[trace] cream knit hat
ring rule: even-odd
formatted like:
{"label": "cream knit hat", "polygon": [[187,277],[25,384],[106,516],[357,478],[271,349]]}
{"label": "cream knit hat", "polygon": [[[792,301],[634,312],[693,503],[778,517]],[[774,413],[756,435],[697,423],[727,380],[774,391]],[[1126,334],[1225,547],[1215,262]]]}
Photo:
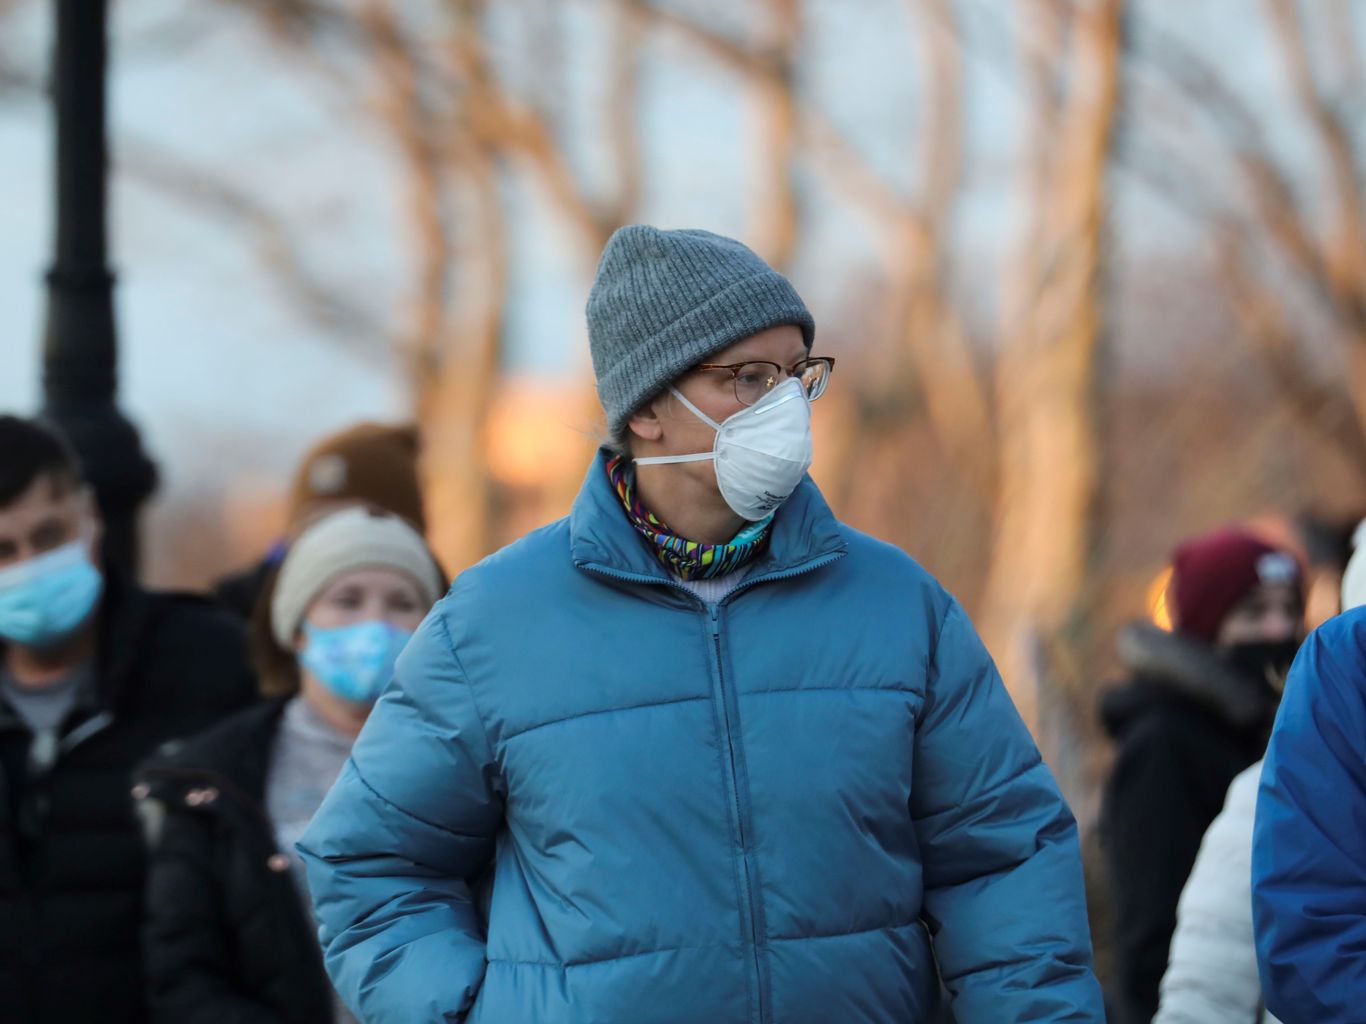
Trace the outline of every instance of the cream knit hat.
{"label": "cream knit hat", "polygon": [[436,561],[420,535],[396,515],[364,507],[352,507],[330,514],[315,522],[292,544],[280,568],[271,605],[271,627],[276,641],[287,650],[292,646],[296,632],[310,604],[330,580],[343,573],[360,568],[376,567],[391,568],[407,573],[417,584],[428,607],[439,599],[445,588]]}

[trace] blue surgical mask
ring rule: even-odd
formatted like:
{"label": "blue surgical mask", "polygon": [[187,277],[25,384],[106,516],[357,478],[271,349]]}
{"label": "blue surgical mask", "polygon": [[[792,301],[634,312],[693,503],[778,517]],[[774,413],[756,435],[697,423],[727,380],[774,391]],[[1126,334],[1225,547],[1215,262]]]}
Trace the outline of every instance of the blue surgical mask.
{"label": "blue surgical mask", "polygon": [[78,540],[0,570],[0,638],[21,646],[41,649],[55,646],[75,632],[91,615],[103,590],[103,576],[90,560],[86,540]]}
{"label": "blue surgical mask", "polygon": [[318,628],[305,623],[302,628],[307,642],[299,660],[320,682],[336,695],[356,703],[373,704],[391,677],[396,659],[413,633],[384,621],[371,620],[350,625],[331,628]]}

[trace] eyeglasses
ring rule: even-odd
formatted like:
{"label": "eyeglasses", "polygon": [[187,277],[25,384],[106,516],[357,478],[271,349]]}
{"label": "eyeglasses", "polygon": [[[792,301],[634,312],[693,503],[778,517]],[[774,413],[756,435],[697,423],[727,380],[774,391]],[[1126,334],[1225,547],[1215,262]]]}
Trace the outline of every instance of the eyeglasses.
{"label": "eyeglasses", "polygon": [[791,377],[800,380],[810,402],[824,394],[835,363],[834,357],[810,357],[785,368],[779,364],[767,361],[754,361],[732,364],[697,364],[693,370],[724,370],[732,375],[736,399],[745,406],[753,405],[785,379]]}

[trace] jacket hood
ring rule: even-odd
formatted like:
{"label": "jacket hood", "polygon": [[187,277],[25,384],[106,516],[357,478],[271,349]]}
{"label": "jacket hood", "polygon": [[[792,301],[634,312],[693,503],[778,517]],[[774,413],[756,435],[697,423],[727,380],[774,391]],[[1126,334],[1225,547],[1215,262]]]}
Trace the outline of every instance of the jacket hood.
{"label": "jacket hood", "polygon": [[[644,582],[671,582],[671,576],[628,520],[606,474],[606,465],[611,453],[602,448],[593,462],[570,514],[571,555],[576,565],[640,578]],[[776,512],[766,551],[755,560],[749,575],[751,579],[774,573],[798,571],[809,565],[843,556],[848,548],[835,517],[809,474]]]}
{"label": "jacket hood", "polygon": [[1169,632],[1143,621],[1124,626],[1117,639],[1117,649],[1121,660],[1134,678],[1132,683],[1107,692],[1101,699],[1101,721],[1111,737],[1123,733],[1134,719],[1155,706],[1179,701],[1198,704],[1235,728],[1244,730],[1267,725],[1278,703],[1278,696],[1268,684],[1226,663],[1211,644],[1176,631]]}
{"label": "jacket hood", "polygon": [[225,779],[234,784],[244,796],[258,802],[263,799],[272,743],[288,698],[279,698],[260,702],[229,717],[196,736],[163,744],[158,750],[137,772],[138,779],[159,791],[167,787],[182,788]]}

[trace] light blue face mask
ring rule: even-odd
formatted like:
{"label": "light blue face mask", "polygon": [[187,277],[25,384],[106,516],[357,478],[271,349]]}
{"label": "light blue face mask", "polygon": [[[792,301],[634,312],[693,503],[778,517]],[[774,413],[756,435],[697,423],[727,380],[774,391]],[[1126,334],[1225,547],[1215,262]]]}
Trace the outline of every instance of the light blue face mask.
{"label": "light blue face mask", "polygon": [[90,560],[85,540],[76,540],[53,550],[0,570],[0,638],[23,647],[48,648],[56,645],[76,631],[90,616],[103,590],[103,576]]}
{"label": "light blue face mask", "polygon": [[392,675],[395,661],[413,633],[381,620],[372,620],[345,626],[330,628],[319,628],[303,623],[306,644],[299,661],[325,686],[336,695],[355,703],[370,704],[375,702]]}

